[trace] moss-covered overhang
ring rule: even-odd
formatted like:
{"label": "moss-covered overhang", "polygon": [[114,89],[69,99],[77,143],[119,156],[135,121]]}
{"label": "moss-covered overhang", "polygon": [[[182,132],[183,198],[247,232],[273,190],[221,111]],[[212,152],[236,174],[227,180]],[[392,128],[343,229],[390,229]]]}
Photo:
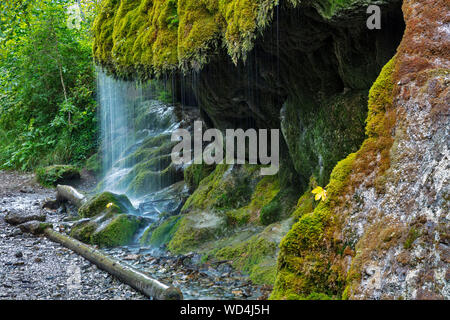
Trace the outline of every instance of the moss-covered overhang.
{"label": "moss-covered overhang", "polygon": [[191,69],[198,70],[208,62],[209,55],[219,48],[224,47],[234,63],[245,59],[248,52],[252,50],[257,36],[272,22],[277,5],[308,7],[316,9],[323,18],[331,23],[350,22],[365,16],[361,14],[369,4],[383,4],[399,1],[397,0],[281,0],[104,0],[101,10],[94,24],[95,39],[94,44],[94,55],[97,62],[115,75],[121,78],[137,77],[143,79],[177,70],[187,71]]}

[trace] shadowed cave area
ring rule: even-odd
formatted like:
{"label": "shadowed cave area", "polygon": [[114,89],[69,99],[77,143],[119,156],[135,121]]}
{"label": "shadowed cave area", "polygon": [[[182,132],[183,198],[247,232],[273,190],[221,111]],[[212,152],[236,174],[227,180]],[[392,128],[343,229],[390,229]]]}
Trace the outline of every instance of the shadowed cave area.
{"label": "shadowed cave area", "polygon": [[213,55],[209,63],[196,75],[194,92],[207,125],[221,129],[236,128],[281,128],[284,140],[280,142],[281,154],[281,180],[284,187],[295,186],[301,192],[313,174],[321,186],[327,184],[331,171],[339,160],[358,149],[365,137],[364,131],[367,109],[368,92],[381,69],[394,54],[401,40],[405,27],[401,10],[401,2],[382,8],[382,30],[368,30],[366,24],[366,7],[352,10],[349,15],[341,14],[339,19],[327,21],[312,8],[295,8],[283,4],[275,11],[272,25],[256,41],[255,46],[245,61],[234,65],[224,49]]}

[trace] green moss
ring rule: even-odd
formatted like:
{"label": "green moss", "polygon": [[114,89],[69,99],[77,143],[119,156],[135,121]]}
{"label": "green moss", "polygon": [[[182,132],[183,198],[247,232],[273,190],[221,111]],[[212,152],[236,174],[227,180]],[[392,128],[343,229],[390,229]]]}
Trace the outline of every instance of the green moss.
{"label": "green moss", "polygon": [[385,116],[392,104],[393,82],[393,73],[395,66],[395,59],[392,59],[383,69],[379,77],[372,87],[369,97],[369,113],[366,130],[368,137],[358,152],[350,155],[344,160],[338,163],[330,177],[330,182],[326,188],[328,195],[326,202],[320,202],[313,212],[309,213],[302,212],[300,219],[282,241],[280,245],[279,270],[271,299],[285,299],[291,295],[296,295],[303,298],[315,293],[339,298],[343,296],[348,297],[348,289],[345,290],[346,283],[352,282],[351,276],[355,272],[349,272],[349,278],[346,279],[345,272],[338,263],[333,264],[334,257],[339,251],[334,242],[334,235],[339,227],[333,214],[346,203],[340,198],[344,192],[351,192],[352,184],[357,182],[350,179],[350,173],[364,173],[367,167],[367,162],[377,158],[377,154],[381,153],[381,159],[378,166],[378,174],[382,173],[389,165],[389,157],[385,150],[389,150],[391,144],[385,136],[389,136],[390,118]]}
{"label": "green moss", "polygon": [[215,167],[216,166],[203,164],[199,165],[193,164],[188,167],[184,172],[184,180],[191,191],[193,191],[197,189],[201,181],[207,177],[214,171]]}
{"label": "green moss", "polygon": [[305,215],[310,213],[314,211],[316,204],[314,200],[314,196],[311,191],[313,189],[308,189],[300,198],[298,202],[297,206],[293,214],[295,220],[299,219]]}
{"label": "green moss", "polygon": [[250,277],[253,283],[258,284],[273,285],[275,281],[277,272],[277,267],[276,263],[272,262],[268,265],[263,265],[263,264],[256,266],[251,270]]}
{"label": "green moss", "polygon": [[206,178],[202,180],[199,186],[195,192],[189,198],[183,208],[181,212],[186,212],[193,209],[204,209],[214,203],[217,197],[221,192],[221,182],[225,172],[229,169],[229,165],[218,165],[212,174],[211,174]]}
{"label": "green moss", "polygon": [[421,235],[420,231],[417,230],[417,229],[413,227],[409,230],[408,235],[404,244],[404,249],[407,249],[411,248],[415,240],[417,240]]}
{"label": "green moss", "polygon": [[[180,216],[171,217],[164,222],[157,228],[151,231],[145,236],[141,240],[141,245],[150,245],[156,247],[160,247],[165,245],[169,243],[172,239],[179,226]],[[148,235],[151,234],[151,236]]]}
{"label": "green moss", "polygon": [[268,204],[261,209],[260,219],[262,224],[264,225],[268,225],[277,221],[278,221],[281,214],[281,205],[278,199],[277,199]]}
{"label": "green moss", "polygon": [[146,163],[140,164],[135,168],[136,174],[133,179],[129,184],[128,188],[127,193],[136,197],[139,197],[149,193],[150,192],[160,190],[173,184],[178,181],[181,181],[183,178],[183,173],[176,166],[172,164],[168,167],[160,171],[152,171],[150,166],[154,164],[154,160],[150,160],[151,163]]}
{"label": "green moss", "polygon": [[139,240],[140,245],[143,246],[147,246],[150,242],[152,234],[153,231],[157,228],[157,224],[155,223],[153,223],[147,227],[142,235]]}
{"label": "green moss", "polygon": [[348,177],[352,169],[357,154],[351,154],[337,165],[330,177],[330,183],[327,187],[328,194],[328,198],[325,202],[321,202],[313,212],[303,215],[300,219],[292,228],[280,244],[279,266],[280,267],[272,296],[273,299],[281,299],[286,298],[291,294],[295,294],[303,297],[307,297],[312,293],[324,294],[328,296],[333,296],[340,295],[343,285],[343,280],[338,271],[331,268],[326,258],[322,256],[321,247],[327,234],[325,231],[332,215],[332,208],[334,203],[337,199],[345,186]]}
{"label": "green moss", "polygon": [[72,228],[71,233],[70,235],[74,238],[84,243],[90,244],[92,235],[98,227],[96,223],[91,221],[87,221],[89,222],[82,223],[77,225]]}
{"label": "green moss", "polygon": [[291,188],[281,190],[272,200],[261,209],[260,218],[260,222],[264,225],[268,225],[286,218],[291,215],[295,207],[296,200],[297,196],[297,191]]}
{"label": "green moss", "polygon": [[252,189],[250,183],[250,176],[238,176],[233,182],[232,187],[228,188],[224,188],[222,193],[216,200],[213,206],[214,208],[224,210],[231,209],[235,209],[246,205],[250,202],[252,193]]}
{"label": "green moss", "polygon": [[246,273],[249,274],[251,280],[259,284],[274,284],[276,269],[273,257],[275,256],[277,249],[277,243],[268,240],[261,236],[255,236],[247,241],[218,250],[215,254],[215,258],[221,260],[228,260],[232,262],[233,267]]}
{"label": "green moss", "polygon": [[196,249],[208,242],[223,236],[227,228],[226,220],[223,216],[212,213],[204,212],[199,212],[197,213],[191,213],[182,217],[177,223],[175,227],[176,231],[173,237],[168,244],[169,251],[176,254],[183,254]]}
{"label": "green moss", "polygon": [[368,90],[354,90],[347,93],[337,95],[327,99],[322,99],[318,102],[310,97],[292,98],[286,102],[282,124],[282,128],[284,133],[295,169],[300,175],[306,178],[313,176],[321,186],[328,184],[330,175],[336,164],[350,153],[354,153],[359,149],[365,138],[365,122],[367,115],[367,98]]}
{"label": "green moss", "polygon": [[254,218],[264,206],[268,204],[279,194],[280,190],[280,182],[277,176],[265,176],[256,186],[254,190],[252,195],[250,205],[249,203],[248,209]]}
{"label": "green moss", "polygon": [[[245,60],[249,52],[253,49],[255,40],[258,34],[272,23],[275,7],[279,4],[279,0],[146,0],[104,0],[94,23],[94,43],[93,50],[96,60],[111,71],[122,77],[128,77],[132,74],[139,74],[143,79],[152,73],[159,74],[172,71],[180,66],[184,70],[192,68],[198,69],[208,62],[208,55],[217,48],[225,47],[229,55],[236,64],[239,59]],[[331,19],[353,5],[367,5],[367,1],[361,0],[289,0],[289,5],[296,6],[302,4],[316,8],[320,15],[326,19]]]}
{"label": "green moss", "polygon": [[48,187],[52,187],[58,184],[66,183],[72,180],[80,179],[80,172],[78,168],[74,166],[66,165],[55,165],[50,167],[38,168],[36,171],[36,177],[38,182],[42,185]]}
{"label": "green moss", "polygon": [[111,222],[107,223],[105,227],[98,229],[92,234],[91,239],[91,243],[103,247],[110,247],[121,246],[126,245],[131,243],[135,234],[140,227],[140,223],[139,219],[134,216],[129,215],[125,214],[122,214],[115,217]]}
{"label": "green moss", "polygon": [[247,207],[246,207],[238,209],[225,211],[225,213],[227,217],[228,223],[231,226],[241,226],[245,225],[250,222],[251,216],[250,212]]}
{"label": "green moss", "polygon": [[80,217],[86,218],[90,218],[98,215],[103,212],[107,211],[107,205],[110,204],[115,205],[111,207],[110,210],[115,210],[116,213],[126,213],[133,212],[134,208],[128,198],[124,195],[117,195],[109,192],[105,192],[96,196],[91,199],[81,207],[79,208],[78,213]]}

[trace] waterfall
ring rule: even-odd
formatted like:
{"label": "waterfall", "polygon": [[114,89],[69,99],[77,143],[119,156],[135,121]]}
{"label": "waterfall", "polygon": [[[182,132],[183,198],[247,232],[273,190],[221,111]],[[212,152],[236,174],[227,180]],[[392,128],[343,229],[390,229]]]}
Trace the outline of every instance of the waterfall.
{"label": "waterfall", "polygon": [[125,152],[135,141],[135,136],[133,128],[133,123],[135,106],[143,97],[142,91],[142,86],[134,82],[128,82],[117,80],[107,75],[99,69],[98,74],[98,96],[101,132],[100,140],[101,140],[103,168],[103,174],[105,178],[104,186],[104,190],[120,193],[124,192],[122,188],[117,188],[118,180],[131,170],[120,164]]}
{"label": "waterfall", "polygon": [[[167,193],[160,192],[169,186],[167,182],[162,186],[160,176],[171,165],[169,148],[160,148],[170,144],[171,132],[180,126],[176,116],[175,107],[172,102],[172,95],[163,83],[153,81],[143,82],[117,80],[98,69],[97,78],[99,111],[101,150],[103,165],[103,178],[98,187],[99,191],[108,191],[119,194],[126,194],[137,207],[150,198],[154,200],[157,195],[161,198],[168,197]],[[147,211],[159,212],[165,208],[145,205]],[[139,181],[138,188],[136,187],[139,174],[145,177]],[[159,153],[157,148],[164,149],[165,154]],[[169,183],[179,182],[175,179]],[[157,177],[151,180],[147,177]]]}

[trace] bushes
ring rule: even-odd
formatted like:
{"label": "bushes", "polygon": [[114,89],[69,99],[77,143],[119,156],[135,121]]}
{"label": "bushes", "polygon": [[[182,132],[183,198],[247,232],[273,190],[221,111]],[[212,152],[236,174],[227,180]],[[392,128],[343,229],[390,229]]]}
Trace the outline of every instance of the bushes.
{"label": "bushes", "polygon": [[[11,24],[1,31],[10,35],[9,38],[0,38],[0,135],[2,139],[0,146],[0,168],[27,170],[58,163],[83,164],[89,154],[93,154],[97,146],[96,103],[94,99],[95,75],[91,55],[91,45],[85,35],[89,34],[85,28],[81,30],[69,29],[66,24],[66,9],[67,1],[51,1],[43,0],[31,3],[21,10],[20,19],[27,23]],[[2,13],[15,17],[17,9],[12,5]]]}
{"label": "bushes", "polygon": [[79,169],[74,166],[66,165],[56,165],[43,168],[38,168],[36,171],[36,175],[37,181],[41,184],[45,186],[56,186],[57,184],[61,184],[67,182],[71,180],[75,180],[80,178],[80,173]]}

